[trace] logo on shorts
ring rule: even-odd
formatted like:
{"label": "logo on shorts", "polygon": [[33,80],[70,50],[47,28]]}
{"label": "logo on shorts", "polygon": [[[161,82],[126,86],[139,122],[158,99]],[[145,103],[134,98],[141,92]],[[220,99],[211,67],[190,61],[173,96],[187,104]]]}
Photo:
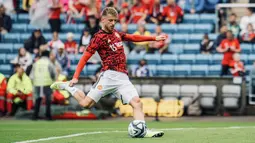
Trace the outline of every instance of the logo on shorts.
{"label": "logo on shorts", "polygon": [[98,85],[97,88],[98,90],[102,90],[103,86],[102,88],[102,85]]}

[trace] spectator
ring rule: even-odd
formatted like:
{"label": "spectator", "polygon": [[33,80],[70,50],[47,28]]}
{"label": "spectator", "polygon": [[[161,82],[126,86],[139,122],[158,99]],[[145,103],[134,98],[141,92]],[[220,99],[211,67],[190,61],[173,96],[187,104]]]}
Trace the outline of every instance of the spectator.
{"label": "spectator", "polygon": [[135,77],[149,77],[150,76],[150,72],[147,66],[147,61],[143,59],[143,61],[142,59],[139,63],[139,66],[135,69],[134,74]]}
{"label": "spectator", "polygon": [[16,56],[15,59],[10,62],[15,65],[18,64],[23,68],[27,75],[29,75],[30,71],[30,68],[27,67],[31,66],[33,61],[32,62],[32,57],[30,53],[25,50],[27,49],[23,48],[20,48],[19,51],[17,58]]}
{"label": "spectator", "polygon": [[33,81],[35,97],[35,102],[34,113],[32,119],[33,120],[37,120],[40,108],[42,97],[45,96],[46,102],[46,119],[48,120],[52,120],[51,111],[51,97],[52,91],[50,88],[50,86],[56,78],[56,72],[54,67],[49,58],[49,51],[45,50],[44,52],[43,50],[40,58],[33,66],[32,72],[30,75],[30,76]]}
{"label": "spectator", "polygon": [[136,23],[140,24],[145,23],[145,20],[147,16],[148,12],[148,11],[144,5],[143,5],[141,0],[133,0],[133,4],[134,4],[131,9],[131,15],[130,22],[127,23],[134,23],[138,24]]}
{"label": "spectator", "polygon": [[42,31],[38,29],[34,31],[29,39],[25,41],[24,46],[26,50],[32,54],[38,54],[39,50],[39,47],[42,45],[46,44],[46,41],[41,32]]}
{"label": "spectator", "polygon": [[29,11],[30,23],[32,25],[37,28],[44,29],[42,28],[47,28],[49,27],[48,23],[49,19],[49,8],[48,6],[49,4],[47,0],[39,0],[35,1]]}
{"label": "spectator", "polygon": [[123,3],[122,5],[122,9],[120,10],[119,19],[121,24],[126,23],[128,23],[130,20],[131,14],[131,10],[130,12],[128,5],[129,7],[128,3]]}
{"label": "spectator", "polygon": [[153,36],[166,35],[167,37],[167,39],[163,41],[156,41],[150,42],[148,52],[151,53],[155,53],[153,52],[157,51],[161,54],[166,53],[168,53],[168,47],[170,43],[170,39],[168,35],[162,32],[162,30],[160,26],[157,26],[155,30],[155,33],[151,35]]}
{"label": "spectator", "polygon": [[220,30],[220,36],[219,34],[215,42],[216,46],[219,46],[224,39],[226,38],[227,26],[225,25],[223,25]]}
{"label": "spectator", "polygon": [[30,8],[34,2],[34,0],[23,0],[22,3],[22,9],[26,11],[29,11]]}
{"label": "spectator", "polygon": [[13,1],[11,0],[1,0],[3,1],[0,0],[0,5],[3,5],[5,8],[7,16],[8,15],[12,14],[14,12],[14,8]]}
{"label": "spectator", "polygon": [[16,68],[16,73],[10,77],[9,81],[8,79],[7,92],[8,92],[7,97],[7,114],[13,116],[16,112],[19,106],[25,106],[27,110],[31,110],[33,105],[32,90],[32,83],[30,79],[26,74],[21,66],[17,64],[15,68]]}
{"label": "spectator", "polygon": [[86,27],[89,28],[90,33],[92,36],[97,32],[100,30],[99,23],[99,22],[94,15],[90,15],[89,17],[88,15],[88,21],[86,23]]}
{"label": "spectator", "polygon": [[164,22],[163,16],[162,15],[164,6],[163,8],[163,5],[160,4],[160,0],[155,0],[154,3],[154,4],[151,8],[149,12],[149,18],[148,16],[147,20],[149,23],[160,24]]}
{"label": "spectator", "polygon": [[231,71],[230,69],[231,73],[234,77],[237,76],[243,76],[245,75],[245,71],[243,62],[241,61],[240,60],[240,55],[237,53],[236,52],[233,56],[233,60],[230,65],[231,69]]}
{"label": "spectator", "polygon": [[51,8],[50,6],[49,22],[51,28],[51,32],[60,32],[61,30],[61,23],[60,16],[61,12],[64,12],[64,10],[59,0],[55,1],[57,0],[52,0],[53,2]]}
{"label": "spectator", "polygon": [[240,30],[240,28],[236,20],[237,16],[235,13],[232,13],[229,18],[228,29],[229,30],[231,30],[236,38],[238,37]]}
{"label": "spectator", "polygon": [[1,73],[0,74],[0,116],[4,115],[6,110],[5,104],[6,98],[7,81],[6,77]]}
{"label": "spectator", "polygon": [[88,7],[87,7],[86,3],[84,3],[79,0],[73,1],[75,0],[70,0],[68,4],[69,10],[67,11],[68,17],[67,23],[70,23],[72,20],[72,18],[79,18],[83,16],[85,12]]}
{"label": "spectator", "polygon": [[67,34],[67,41],[65,43],[65,51],[69,54],[77,54],[78,52],[78,44],[73,40],[74,34],[70,32],[68,33]]}
{"label": "spectator", "polygon": [[247,33],[244,33],[242,36],[242,41],[246,43],[254,43],[255,41],[255,36],[254,29],[252,24],[248,24],[247,29]]}
{"label": "spectator", "polygon": [[228,30],[226,36],[227,34],[227,38],[223,40],[219,46],[216,50],[219,52],[224,54],[224,56],[222,62],[222,67],[221,76],[226,75],[228,75],[228,70],[229,72],[230,65],[233,60],[233,54],[235,53],[239,53],[241,51],[240,46],[240,45],[237,39],[234,39],[234,37],[232,31]]}
{"label": "spectator", "polygon": [[[148,51],[148,46],[149,42],[147,41],[145,42],[137,42],[133,44],[135,44],[134,48],[131,52],[132,54],[137,53],[143,54],[146,53],[147,49]],[[140,24],[139,26],[138,24],[138,31],[137,31],[133,34],[138,35],[142,35],[147,36],[151,35],[149,31],[146,30],[144,25]]]}
{"label": "spectator", "polygon": [[49,58],[51,62],[55,68],[56,70],[56,74],[58,78],[58,74],[59,76],[62,72],[62,69],[60,64],[56,59],[56,53],[52,52],[50,52],[50,54]]}
{"label": "spectator", "polygon": [[89,43],[91,38],[91,34],[89,33],[89,29],[87,28],[86,27],[83,31],[83,32],[80,39],[79,46],[80,46],[79,49],[79,53],[83,53],[84,51],[87,47]]}
{"label": "spectator", "polygon": [[215,11],[216,5],[221,1],[219,0],[206,0],[205,3],[204,8],[205,12],[210,13],[215,13]]}
{"label": "spectator", "polygon": [[65,45],[61,43],[59,43],[58,46],[58,51],[56,55],[56,58],[59,63],[60,63],[62,70],[62,74],[66,75],[67,76],[70,70],[70,61],[67,55],[68,54],[66,54],[64,49]]}
{"label": "spectator", "polygon": [[169,23],[174,24],[182,22],[183,17],[184,13],[182,9],[177,5],[176,6],[175,0],[167,0],[167,3],[168,5],[164,7],[162,15],[166,18],[165,21]]}
{"label": "spectator", "polygon": [[200,48],[200,52],[203,54],[211,54],[213,51],[214,44],[213,41],[210,40],[208,34],[205,34],[202,41],[201,40]]}
{"label": "spectator", "polygon": [[253,14],[252,8],[247,8],[246,11],[246,16],[243,16],[240,21],[241,34],[246,33],[247,33],[247,28],[248,24],[252,23],[250,24],[254,25],[252,26],[255,27],[255,14]]}
{"label": "spectator", "polygon": [[185,12],[193,14],[198,13],[204,12],[203,11],[205,3],[205,0],[186,0],[185,3]]}
{"label": "spectator", "polygon": [[0,30],[1,34],[5,34],[9,32],[10,32],[10,31],[12,27],[12,22],[10,16],[6,15],[5,12],[5,7],[2,5],[0,5]]}
{"label": "spectator", "polygon": [[59,43],[63,43],[59,38],[58,32],[53,32],[52,37],[54,38],[49,42],[48,43],[48,44],[50,48],[53,52],[57,53],[57,49],[59,49],[57,47]]}

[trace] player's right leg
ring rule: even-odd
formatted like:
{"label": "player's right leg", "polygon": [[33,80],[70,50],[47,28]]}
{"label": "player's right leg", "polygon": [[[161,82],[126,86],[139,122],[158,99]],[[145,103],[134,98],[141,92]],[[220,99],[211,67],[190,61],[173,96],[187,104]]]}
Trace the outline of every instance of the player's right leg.
{"label": "player's right leg", "polygon": [[51,89],[64,90],[66,90],[72,94],[73,96],[78,102],[82,107],[87,108],[91,108],[95,103],[95,101],[88,96],[86,96],[84,92],[81,90],[75,87],[71,87],[69,86],[69,82],[56,82],[51,85]]}

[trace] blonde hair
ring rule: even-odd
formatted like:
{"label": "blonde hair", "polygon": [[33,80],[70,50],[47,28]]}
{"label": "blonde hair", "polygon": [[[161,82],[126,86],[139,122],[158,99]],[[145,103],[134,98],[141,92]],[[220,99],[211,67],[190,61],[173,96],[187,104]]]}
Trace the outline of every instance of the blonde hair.
{"label": "blonde hair", "polygon": [[113,16],[118,17],[118,13],[116,9],[113,7],[108,7],[104,8],[101,14],[101,18],[103,16],[105,16],[109,14]]}

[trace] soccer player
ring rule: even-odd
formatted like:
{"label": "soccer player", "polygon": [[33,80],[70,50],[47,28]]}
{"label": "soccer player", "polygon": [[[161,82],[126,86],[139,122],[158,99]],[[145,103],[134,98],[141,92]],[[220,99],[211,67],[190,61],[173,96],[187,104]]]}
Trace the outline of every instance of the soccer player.
{"label": "soccer player", "polygon": [[[108,7],[103,10],[101,15],[102,29],[95,34],[79,62],[72,80],[68,82],[56,82],[51,85],[51,89],[60,89],[69,91],[76,99],[82,107],[89,108],[91,107],[103,97],[112,93],[116,95],[121,100],[123,104],[129,104],[132,106],[134,119],[145,123],[144,118],[144,114],[142,108],[142,104],[139,98],[139,96],[133,84],[131,83],[127,74],[128,72],[126,66],[126,59],[123,46],[121,41],[130,41],[134,42],[151,41],[159,41],[167,39],[164,35],[156,36],[157,37],[151,36],[132,35],[116,31],[114,27],[117,22],[118,18],[118,14],[116,10],[112,7]],[[98,80],[93,86],[87,96],[80,90],[72,86],[77,83],[80,74],[85,65],[88,60],[97,50],[101,58],[102,62],[102,71]],[[155,131],[147,130],[145,137],[161,137],[164,133],[161,131]]]}

